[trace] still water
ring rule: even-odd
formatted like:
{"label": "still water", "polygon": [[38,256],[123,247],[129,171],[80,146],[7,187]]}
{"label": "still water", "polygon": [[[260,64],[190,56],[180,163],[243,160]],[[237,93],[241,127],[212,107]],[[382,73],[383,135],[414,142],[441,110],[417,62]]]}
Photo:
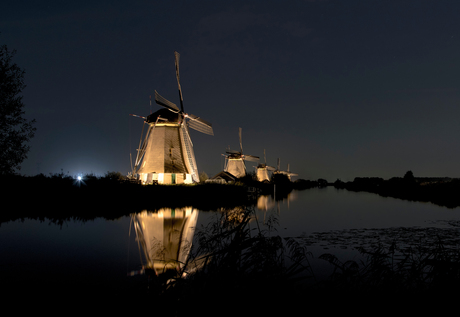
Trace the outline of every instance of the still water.
{"label": "still water", "polygon": [[[117,282],[126,280],[127,275],[140,269],[141,262],[140,255],[141,247],[136,240],[135,222],[130,216],[111,221],[102,219],[86,222],[70,221],[60,226],[46,221],[28,220],[2,223],[0,227],[0,278],[3,285],[15,284],[15,292],[28,284],[30,280],[46,283],[68,277],[82,281],[88,281],[88,287],[96,287],[109,282],[118,285],[124,285]],[[413,202],[383,197],[368,193],[358,193],[327,187],[292,192],[286,200],[276,202],[270,197],[261,198],[256,209],[261,222],[273,216],[278,220],[277,233],[285,237],[296,237],[339,230],[358,229],[379,229],[403,227],[440,227],[447,226],[446,221],[460,221],[460,208],[450,209],[427,203]],[[201,228],[214,218],[217,212],[206,212],[189,209],[180,215],[169,210],[164,212],[169,218],[181,217],[194,224],[196,229],[187,231],[188,237]],[[156,234],[145,230],[142,234]],[[162,226],[163,231],[166,227],[166,222]]]}

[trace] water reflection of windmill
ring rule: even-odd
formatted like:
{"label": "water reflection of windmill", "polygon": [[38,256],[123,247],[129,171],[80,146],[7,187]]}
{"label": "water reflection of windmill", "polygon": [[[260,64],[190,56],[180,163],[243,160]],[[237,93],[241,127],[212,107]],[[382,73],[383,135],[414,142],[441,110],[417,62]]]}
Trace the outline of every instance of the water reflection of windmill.
{"label": "water reflection of windmill", "polygon": [[[179,71],[179,53],[175,52],[176,75],[178,86],[180,102],[180,109],[173,103],[164,98],[155,90],[155,102],[164,108],[157,111],[145,118],[141,139],[133,171],[133,175],[138,174],[142,183],[161,183],[170,184],[199,182],[199,177],[192,142],[189,133],[188,127],[206,134],[213,135],[213,130],[210,123],[197,116],[190,114],[184,113],[183,99],[180,82]],[[147,125],[147,131],[143,142],[144,126]]]}
{"label": "water reflection of windmill", "polygon": [[288,210],[290,207],[290,202],[296,199],[297,197],[296,193],[295,192],[291,192],[286,194],[286,195],[282,197],[278,197],[270,195],[261,195],[258,197],[256,206],[259,211],[263,211],[264,213],[264,219],[265,217],[265,212],[269,211],[270,210],[275,210],[275,205],[277,214],[280,214],[280,203],[286,203]]}
{"label": "water reflection of windmill", "polygon": [[266,163],[266,159],[265,148],[264,150],[264,163],[259,163],[257,167],[257,177],[258,181],[263,182],[268,182],[270,181],[269,172],[270,170],[272,172],[276,170],[275,168],[267,165]]}
{"label": "water reflection of windmill", "polygon": [[226,152],[227,153],[226,158],[226,163],[224,169],[224,171],[231,174],[237,178],[242,177],[246,175],[246,171],[245,160],[250,161],[257,162],[259,161],[259,157],[251,155],[247,155],[243,154],[242,139],[242,128],[239,128],[239,133],[240,151],[237,151],[228,149]]}
{"label": "water reflection of windmill", "polygon": [[146,272],[152,272],[157,276],[164,273],[171,272],[175,273],[181,270],[186,262],[189,255],[192,244],[195,228],[198,216],[198,211],[189,206],[184,208],[163,208],[156,212],[151,212],[145,211],[131,216],[133,222],[140,251],[145,262],[142,266]]}
{"label": "water reflection of windmill", "polygon": [[265,211],[266,211],[274,207],[275,206],[275,202],[272,196],[270,195],[260,195],[257,199],[257,203],[256,205],[258,210]]}

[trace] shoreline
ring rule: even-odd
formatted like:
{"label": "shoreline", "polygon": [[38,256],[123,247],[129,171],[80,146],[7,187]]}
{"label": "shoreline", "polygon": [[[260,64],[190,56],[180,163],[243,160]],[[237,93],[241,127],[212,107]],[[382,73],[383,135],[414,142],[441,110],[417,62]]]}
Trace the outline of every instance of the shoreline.
{"label": "shoreline", "polygon": [[2,195],[8,202],[12,202],[0,215],[0,223],[28,218],[41,219],[47,218],[57,222],[67,219],[76,219],[89,220],[101,217],[108,219],[114,219],[145,210],[157,210],[161,208],[177,208],[189,206],[205,211],[242,206],[255,205],[260,195],[270,195],[277,200],[283,200],[292,190],[303,190],[320,187],[332,186],[338,190],[373,193],[382,196],[412,201],[425,202],[452,209],[460,206],[460,180],[446,178],[430,182],[423,178],[393,178],[386,180],[375,177],[357,177],[351,182],[340,182],[328,183],[323,180],[313,181],[300,179],[294,182],[263,183],[247,178],[235,184],[200,183],[192,185],[142,185],[118,178],[88,176],[80,182],[69,176],[59,174],[48,177],[41,174],[36,176],[9,175],[0,177]]}
{"label": "shoreline", "polygon": [[342,182],[338,180],[330,185],[338,189],[344,189],[349,191],[374,193],[383,197],[390,197],[404,200],[431,203],[440,206],[452,209],[460,206],[460,180],[456,179],[450,179],[446,178],[441,180],[435,179],[432,181],[426,181],[426,178],[400,178],[394,177],[387,180],[375,177],[357,177],[351,182]]}
{"label": "shoreline", "polygon": [[[95,177],[87,177],[82,181],[78,181],[68,176],[59,174],[49,177],[43,175],[31,176],[8,175],[0,178],[2,195],[11,203],[0,215],[0,223],[28,218],[41,219],[47,218],[58,221],[62,219],[94,219],[100,217],[108,219],[114,219],[145,210],[156,210],[162,208],[177,208],[191,206],[204,211],[242,206],[254,205],[260,195],[273,195],[275,185],[246,180],[246,183],[228,184],[201,183],[190,185],[142,185],[126,180]],[[293,182],[276,185],[276,200],[283,199],[293,190],[302,190],[308,188],[316,187],[316,182]]]}

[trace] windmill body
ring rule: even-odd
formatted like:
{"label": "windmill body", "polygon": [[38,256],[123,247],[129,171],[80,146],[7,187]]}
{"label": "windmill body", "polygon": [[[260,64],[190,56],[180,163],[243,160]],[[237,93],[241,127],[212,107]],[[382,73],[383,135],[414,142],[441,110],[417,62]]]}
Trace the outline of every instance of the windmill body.
{"label": "windmill body", "polygon": [[267,164],[259,164],[257,167],[257,177],[258,181],[263,182],[268,182],[270,181],[270,177],[269,173],[270,171],[274,171],[274,168],[271,167],[266,165]]}
{"label": "windmill body", "polygon": [[258,181],[262,182],[270,180],[268,171],[265,165],[266,164],[259,164],[257,167],[257,177]]}
{"label": "windmill body", "polygon": [[275,171],[275,168],[272,167],[267,165],[266,162],[265,149],[264,151],[264,157],[265,163],[262,163],[258,164],[257,169],[257,177],[258,181],[263,182],[269,182],[270,180],[269,172],[271,171],[271,172]]}
{"label": "windmill body", "polygon": [[144,122],[144,127],[147,131],[141,135],[141,140],[133,173],[138,175],[140,181],[144,184],[158,183],[159,184],[178,184],[199,182],[198,171],[189,130],[191,128],[206,134],[213,135],[213,132],[211,124],[197,116],[185,113],[183,109],[183,104],[181,87],[179,81],[179,55],[176,51],[176,75],[178,83],[181,109],[171,102],[164,98],[155,91],[155,102],[165,108],[163,108],[148,116]]}
{"label": "windmill body", "polygon": [[[142,160],[138,167],[137,172],[142,183],[178,184],[183,183],[192,183],[198,181],[198,174],[193,149],[186,126],[181,124],[179,116],[166,109],[161,109],[148,117],[147,118],[148,129],[145,142],[145,147]],[[167,118],[167,120],[157,120],[158,116],[160,118]]]}
{"label": "windmill body", "polygon": [[237,155],[229,155],[231,156],[227,156],[226,168],[223,170],[231,174],[237,178],[238,178],[242,177],[246,175],[246,169],[244,161],[242,157]]}

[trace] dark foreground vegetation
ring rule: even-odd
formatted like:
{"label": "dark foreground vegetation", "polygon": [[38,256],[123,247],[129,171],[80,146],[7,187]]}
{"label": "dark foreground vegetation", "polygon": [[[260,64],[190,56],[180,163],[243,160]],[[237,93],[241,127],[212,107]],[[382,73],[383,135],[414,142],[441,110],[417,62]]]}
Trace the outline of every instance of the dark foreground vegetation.
{"label": "dark foreground vegetation", "polygon": [[303,238],[281,237],[276,232],[276,218],[272,218],[264,228],[254,220],[254,213],[248,209],[232,213],[222,213],[216,221],[198,231],[198,246],[194,246],[187,262],[175,269],[157,275],[151,274],[147,287],[140,291],[142,297],[162,304],[166,312],[175,315],[186,315],[193,307],[200,308],[200,315],[228,314],[247,315],[306,313],[312,309],[320,308],[329,313],[357,312],[373,310],[393,312],[409,307],[413,312],[441,306],[447,307],[452,299],[456,298],[460,284],[460,250],[453,248],[445,248],[440,241],[415,242],[411,245],[399,244],[396,240],[388,246],[378,244],[368,248],[359,247],[362,259],[341,261],[334,255],[329,253],[320,255],[319,259],[332,268],[331,276],[319,279],[311,263],[313,256]]}
{"label": "dark foreground vegetation", "polygon": [[346,189],[352,191],[362,191],[374,193],[384,197],[390,197],[412,201],[429,202],[441,206],[452,208],[460,206],[460,179],[444,178],[432,178],[414,177],[410,170],[402,177],[394,177],[387,180],[377,177],[357,177],[351,182],[343,182],[338,180],[332,185],[339,189]]}

